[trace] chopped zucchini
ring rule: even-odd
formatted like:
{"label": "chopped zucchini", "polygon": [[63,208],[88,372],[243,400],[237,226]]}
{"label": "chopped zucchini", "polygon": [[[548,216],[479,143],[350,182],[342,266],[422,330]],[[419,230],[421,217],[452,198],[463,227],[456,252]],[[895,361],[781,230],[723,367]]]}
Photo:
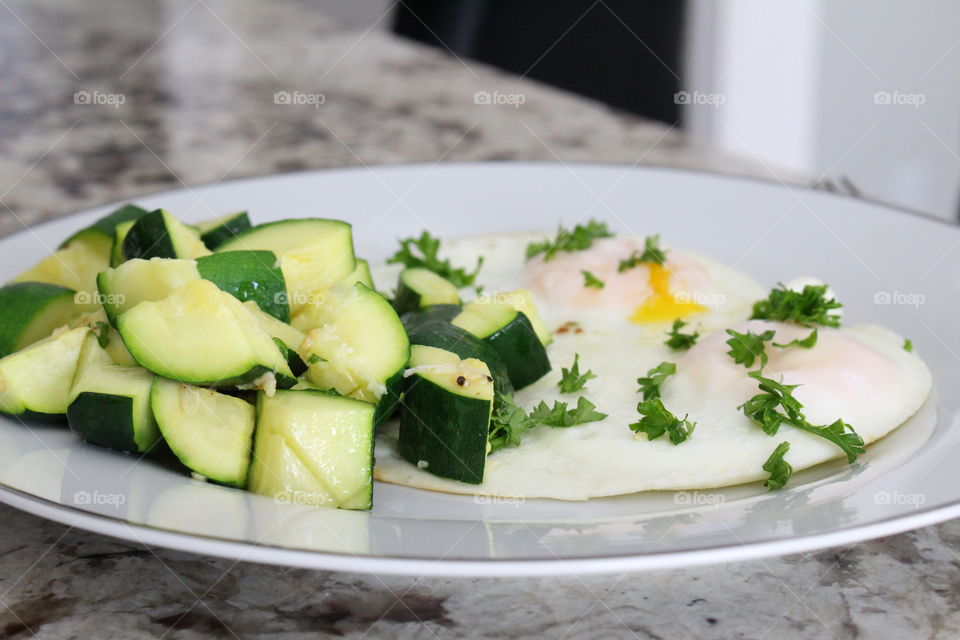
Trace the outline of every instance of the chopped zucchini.
{"label": "chopped zucchini", "polygon": [[455,317],[459,312],[459,307],[444,305],[437,305],[423,312],[413,312],[405,314],[402,319],[411,344],[437,347],[454,353],[462,358],[475,358],[486,363],[493,377],[496,393],[509,394],[513,392],[506,366],[495,348],[466,330],[451,324],[446,318]]}
{"label": "chopped zucchini", "polygon": [[256,226],[219,245],[217,252],[245,250],[272,250],[279,258],[290,296],[291,307],[297,308],[300,298],[307,298],[312,292],[329,287],[353,272],[356,267],[353,246],[351,226],[344,221],[308,218],[285,220]]}
{"label": "chopped zucchini", "polygon": [[123,263],[125,259],[123,252],[123,244],[127,235],[137,220],[129,220],[117,224],[114,231],[114,237],[113,244],[111,248],[109,266],[116,267]]}
{"label": "chopped zucchini", "polygon": [[252,227],[247,212],[238,212],[200,223],[198,229],[201,239],[210,250],[216,250],[220,244],[236,236]]}
{"label": "chopped zucchini", "polygon": [[213,390],[184,384],[158,376],[154,379],[150,399],[153,414],[165,441],[182,464],[194,472],[222,484],[241,488],[245,486],[250,461],[255,419],[255,408],[243,399],[219,393]]}
{"label": "chopped zucchini", "polygon": [[0,358],[22,349],[50,335],[54,329],[67,324],[76,313],[74,302],[74,290],[54,284],[31,282],[20,282],[0,288],[0,308],[3,312],[0,316]]}
{"label": "chopped zucchini", "polygon": [[90,333],[89,329],[84,327],[58,332],[22,350],[0,359],[0,412],[12,415],[38,417],[62,418],[70,403],[70,388],[85,339]]}
{"label": "chopped zucchini", "polygon": [[481,361],[472,358],[463,360],[451,351],[416,344],[411,350],[410,367],[406,372],[399,433],[398,450],[403,457],[423,470],[438,476],[474,484],[482,483],[487,455],[487,442],[494,395],[493,379],[487,366]]}
{"label": "chopped zucchini", "polygon": [[138,218],[126,234],[122,246],[124,260],[132,259],[167,258],[194,259],[211,253],[202,242],[197,232],[181,222],[166,211],[157,209]]}
{"label": "chopped zucchini", "polygon": [[260,310],[256,303],[252,301],[242,303],[254,315],[260,328],[277,340],[282,342],[286,351],[288,365],[295,376],[301,376],[308,368],[299,355],[297,350],[305,338],[305,334],[288,324],[280,321],[273,316]]}
{"label": "chopped zucchini", "polygon": [[[499,295],[509,304],[514,308],[526,315],[540,340],[545,346],[550,344],[553,340],[553,334],[542,319],[533,301],[531,292],[526,289],[518,289],[513,291],[507,292]],[[482,298],[476,302],[483,304]]]}
{"label": "chopped zucchini", "polygon": [[461,327],[486,342],[496,350],[506,367],[512,386],[519,390],[538,380],[551,370],[551,366],[545,348],[527,315],[517,309],[507,301],[497,301],[498,297],[477,299],[466,305],[461,313],[453,319],[452,324]]}
{"label": "chopped zucchini", "polygon": [[368,510],[372,504],[373,433],[375,407],[368,403],[339,396],[333,393],[313,390],[283,390],[270,397],[263,393],[257,395],[257,424],[249,485],[250,491],[286,502],[351,509]]}
{"label": "chopped zucchini", "polygon": [[343,284],[350,285],[359,282],[371,289],[375,289],[368,261],[360,258],[356,258],[356,268],[347,276],[339,281],[337,284]]}
{"label": "chopped zucchini", "polygon": [[220,288],[243,302],[248,300],[256,302],[260,310],[273,316],[283,322],[290,322],[290,317],[285,280],[275,254],[269,251],[231,251],[198,258],[195,263],[201,277],[211,281]]}
{"label": "chopped zucchini", "polygon": [[12,280],[11,283],[34,282],[53,284],[73,290],[76,294],[74,302],[78,311],[95,310],[98,306],[96,298],[96,278],[98,273],[107,267],[106,260],[93,249],[81,242],[58,250],[27,271],[22,273]]}
{"label": "chopped zucchini", "polygon": [[410,268],[401,272],[393,304],[399,315],[410,311],[437,305],[460,305],[460,298],[457,288],[451,283],[434,272],[424,268]]}
{"label": "chopped zucchini", "polygon": [[112,364],[92,333],[88,333],[70,391],[71,401],[67,410],[67,417],[71,431],[85,441],[131,453],[145,453],[151,451],[162,438],[150,407],[150,392],[154,376],[142,367],[129,367]]}
{"label": "chopped zucchini", "polygon": [[71,328],[88,326],[96,337],[99,344],[109,357],[112,363],[123,366],[139,366],[124,344],[120,335],[107,319],[105,311],[101,308],[95,312],[82,315],[77,318],[70,324]]}
{"label": "chopped zucchini", "polygon": [[283,355],[271,336],[260,328],[256,319],[243,304],[208,281],[196,280],[185,284],[160,301],[144,301],[119,316],[117,327],[127,347],[139,364],[159,375],[189,383],[224,388],[230,387],[268,389],[290,387],[296,382]]}
{"label": "chopped zucchini", "polygon": [[403,326],[395,311],[383,297],[360,283],[347,287],[336,287],[329,290],[325,303],[318,308],[322,325],[308,333],[299,350],[301,356],[308,366],[306,378],[320,388],[335,389],[339,394],[378,404],[377,424],[389,418],[398,403],[401,378],[410,353],[410,344]]}
{"label": "chopped zucchini", "polygon": [[114,268],[106,269],[98,275],[97,280],[100,301],[111,324],[116,325],[118,316],[145,301],[159,301],[184,284],[201,279],[195,260],[153,258],[148,260],[142,259],[131,259]]}
{"label": "chopped zucchini", "polygon": [[73,244],[85,244],[102,256],[105,260],[109,260],[115,236],[115,230],[118,224],[129,221],[134,221],[148,212],[136,205],[128,204],[97,220],[91,225],[75,233],[69,237],[61,244],[60,248],[65,248]]}

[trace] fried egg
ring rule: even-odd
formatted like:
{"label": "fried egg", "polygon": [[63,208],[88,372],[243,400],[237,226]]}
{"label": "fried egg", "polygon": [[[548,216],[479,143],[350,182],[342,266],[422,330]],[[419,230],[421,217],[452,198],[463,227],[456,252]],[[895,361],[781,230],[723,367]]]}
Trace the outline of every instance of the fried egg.
{"label": "fried egg", "polygon": [[[435,477],[397,455],[397,425],[386,425],[377,437],[375,477],[380,480],[419,488],[453,493],[576,500],[654,490],[690,490],[723,487],[766,479],[762,465],[781,441],[792,443],[785,459],[798,471],[844,455],[834,444],[784,423],[774,437],[766,434],[737,408],[759,391],[757,381],[728,355],[726,328],[757,333],[773,330],[777,344],[808,336],[811,330],[791,324],[748,320],[754,302],[767,294],[751,277],[709,258],[669,247],[661,272],[647,264],[619,272],[618,261],[643,248],[643,239],[620,237],[596,241],[588,251],[560,253],[552,260],[525,260],[524,249],[531,237],[507,236],[449,242],[448,254],[456,264],[472,265],[480,254],[486,258],[480,282],[490,291],[529,287],[546,322],[554,328],[555,339],[547,348],[554,371],[514,396],[518,404],[528,410],[541,401],[575,403],[582,394],[609,416],[601,421],[565,428],[538,426],[525,433],[521,446],[502,449],[489,456],[482,485],[471,485]],[[799,386],[794,392],[811,424],[826,425],[843,418],[868,444],[884,436],[915,414],[931,392],[931,374],[917,354],[905,350],[903,337],[874,325],[859,325],[844,329],[819,328],[817,344],[811,349],[766,347],[769,359],[763,375]],[[653,441],[628,429],[638,418],[638,378],[663,361],[676,362],[677,371],[662,386],[662,400],[667,409],[697,424],[691,438],[676,446],[665,437]],[[697,344],[681,354],[664,345],[666,327],[678,316],[702,333]],[[581,393],[560,394],[561,367],[569,367],[579,353],[581,371],[591,369],[596,375]],[[602,289],[584,288],[581,270],[589,271],[606,284]]]}

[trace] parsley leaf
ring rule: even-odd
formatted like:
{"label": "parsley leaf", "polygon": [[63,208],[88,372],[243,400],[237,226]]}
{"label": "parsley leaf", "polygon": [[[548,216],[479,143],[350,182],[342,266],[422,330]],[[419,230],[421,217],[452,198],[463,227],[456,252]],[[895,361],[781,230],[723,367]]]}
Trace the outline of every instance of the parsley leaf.
{"label": "parsley leaf", "polygon": [[668,410],[664,406],[659,398],[645,400],[639,403],[637,409],[641,416],[641,420],[628,426],[631,430],[638,433],[646,433],[648,440],[654,440],[662,436],[666,433],[673,444],[678,445],[691,436],[696,424],[687,420],[686,414],[682,419],[678,418]]}
{"label": "parsley leaf", "polygon": [[727,334],[732,338],[726,342],[731,348],[727,353],[732,357],[737,364],[741,364],[748,368],[753,366],[754,362],[759,358],[761,370],[767,364],[768,358],[765,349],[765,343],[771,341],[776,333],[771,329],[760,334],[756,334],[749,330],[745,333],[740,333],[732,329],[726,329]]}
{"label": "parsley leaf", "polygon": [[789,463],[785,461],[784,456],[790,448],[790,443],[785,441],[776,447],[762,467],[763,470],[770,473],[769,478],[762,484],[770,490],[776,490],[785,486],[791,477],[793,472],[793,468]]}
{"label": "parsley leaf", "polygon": [[840,317],[832,312],[843,306],[835,298],[827,298],[827,285],[806,285],[801,292],[791,291],[781,284],[771,291],[767,299],[758,301],[754,305],[751,319],[760,319],[793,322],[804,326],[821,325],[835,328],[840,326]]}
{"label": "parsley leaf", "polygon": [[903,345],[903,349],[908,352],[912,352],[913,350],[913,345],[911,340],[906,338]]}
{"label": "parsley leaf", "polygon": [[761,371],[755,371],[747,374],[759,381],[759,388],[763,393],[756,395],[738,408],[749,418],[757,424],[769,435],[776,434],[781,424],[787,422],[800,429],[834,443],[846,454],[849,462],[854,462],[858,456],[864,452],[864,443],[862,439],[851,426],[840,419],[827,426],[819,426],[809,423],[800,410],[804,407],[791,393],[800,385],[785,385],[772,379],[764,377]]}
{"label": "parsley leaf", "polygon": [[558,384],[561,393],[572,393],[583,389],[588,381],[597,377],[592,371],[588,370],[581,375],[579,368],[579,354],[575,354],[575,359],[570,369],[564,368],[561,369],[562,377]]}
{"label": "parsley leaf", "polygon": [[559,227],[554,240],[547,240],[537,243],[530,243],[526,249],[526,256],[528,260],[539,254],[544,253],[544,261],[548,261],[554,258],[559,251],[569,252],[585,250],[591,246],[594,239],[612,237],[613,235],[609,230],[606,224],[595,220],[591,220],[584,225],[577,224],[572,231]]}
{"label": "parsley leaf", "polygon": [[[483,257],[479,257],[475,269],[470,274],[464,268],[453,268],[449,260],[440,260],[437,255],[440,247],[440,240],[424,230],[418,239],[412,237],[400,240],[401,248],[386,262],[403,264],[406,268],[425,268],[448,280],[458,288],[466,287],[472,285],[476,278],[483,263]],[[415,255],[414,248],[418,251],[420,255]]]}
{"label": "parsley leaf", "polygon": [[695,344],[700,335],[697,331],[691,334],[684,334],[680,332],[681,328],[689,324],[680,319],[676,319],[673,324],[671,329],[667,334],[669,337],[665,344],[674,351],[680,351],[687,350]]}
{"label": "parsley leaf", "polygon": [[607,414],[595,411],[595,405],[581,395],[575,408],[570,410],[567,409],[567,403],[556,401],[551,408],[542,400],[528,416],[538,424],[542,424],[553,427],[568,427],[590,422],[602,420],[607,417]]}
{"label": "parsley leaf", "polygon": [[638,378],[639,392],[643,394],[644,401],[660,398],[661,393],[661,387],[668,377],[676,373],[676,364],[671,362],[664,362],[647,371],[647,376]]}
{"label": "parsley leaf", "polygon": [[105,349],[109,345],[111,338],[110,328],[107,322],[101,321],[96,321],[94,332],[97,338],[99,346]]}
{"label": "parsley leaf", "polygon": [[659,246],[660,237],[658,233],[657,235],[645,237],[645,247],[643,252],[633,251],[630,256],[626,259],[621,260],[618,266],[618,272],[622,272],[635,267],[641,263],[651,263],[661,265],[665,264],[666,254]]}
{"label": "parsley leaf", "polygon": [[592,274],[590,271],[584,270],[580,270],[584,278],[584,287],[591,287],[601,289],[605,286],[605,283]]}
{"label": "parsley leaf", "polygon": [[488,455],[500,449],[510,446],[516,446],[520,444],[523,433],[537,424],[530,419],[525,411],[515,404],[512,396],[497,393],[495,397],[494,408],[489,426],[488,441],[489,446]]}
{"label": "parsley leaf", "polygon": [[309,364],[316,364],[320,362],[324,362],[328,360],[322,357],[315,353],[311,353],[308,357],[307,360]]}
{"label": "parsley leaf", "polygon": [[816,345],[818,338],[818,329],[813,329],[807,337],[802,339],[799,338],[783,344],[777,343],[773,343],[774,346],[783,349],[795,346],[807,349],[811,349]]}

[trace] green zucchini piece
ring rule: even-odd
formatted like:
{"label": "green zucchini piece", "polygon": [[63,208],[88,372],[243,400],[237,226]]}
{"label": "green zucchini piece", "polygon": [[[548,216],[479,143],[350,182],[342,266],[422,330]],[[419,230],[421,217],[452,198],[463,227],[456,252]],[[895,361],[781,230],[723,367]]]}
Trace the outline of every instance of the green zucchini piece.
{"label": "green zucchini piece", "polygon": [[424,268],[410,268],[401,272],[393,304],[399,315],[410,311],[437,305],[460,305],[459,292],[454,285],[434,272]]}
{"label": "green zucchini piece", "polygon": [[69,237],[61,244],[60,248],[66,248],[72,244],[83,243],[94,250],[108,260],[111,253],[115,236],[115,231],[118,224],[129,221],[134,221],[148,212],[134,204],[128,204],[97,220],[91,225],[75,233]]}
{"label": "green zucchini piece", "polygon": [[188,282],[199,280],[200,276],[196,262],[192,260],[157,258],[146,259],[131,259],[114,268],[106,269],[97,276],[97,283],[100,301],[110,323],[115,326],[120,315],[145,301],[154,302],[164,299],[172,292]]}
{"label": "green zucchini piece", "polygon": [[337,284],[351,285],[357,282],[359,282],[372,289],[375,289],[368,261],[360,258],[356,258],[356,268],[347,276],[340,280]]}
{"label": "green zucchini piece", "polygon": [[196,267],[201,277],[210,281],[242,302],[250,300],[256,302],[260,310],[273,316],[283,322],[290,322],[290,314],[287,299],[286,283],[275,254],[269,251],[232,251],[201,257],[196,260]]}
{"label": "green zucchini piece", "polygon": [[14,278],[11,283],[33,282],[57,285],[73,290],[76,294],[74,300],[77,312],[94,311],[98,306],[96,298],[96,275],[108,266],[105,258],[83,242],[56,251],[33,267]]}
{"label": "green zucchini piece", "polygon": [[157,376],[153,381],[150,402],[154,417],[166,443],[182,464],[194,472],[219,483],[240,488],[245,487],[250,461],[255,419],[255,407],[242,399],[220,393],[213,390],[184,384]]}
{"label": "green zucchini piece", "polygon": [[40,417],[60,418],[65,414],[70,403],[70,389],[85,338],[90,334],[89,329],[83,327],[60,332],[37,342],[22,350],[0,359],[0,412],[10,415]]}
{"label": "green zucchini piece", "polygon": [[373,461],[374,405],[328,392],[305,390],[279,390],[272,398],[261,392],[257,400],[257,423],[249,486],[250,491],[285,502],[363,510],[371,508],[373,483],[372,474]]}
{"label": "green zucchini piece", "polygon": [[487,442],[494,395],[493,379],[486,364],[476,359],[462,359],[452,352],[432,347],[416,345],[411,349],[410,368],[406,373],[399,431],[398,450],[403,457],[423,470],[438,476],[473,484],[482,483],[487,455]]}
{"label": "green zucchini piece", "polygon": [[121,337],[114,327],[109,323],[105,311],[101,308],[95,312],[85,314],[79,317],[70,324],[70,328],[81,327],[89,327],[96,338],[100,346],[107,354],[112,363],[123,366],[139,366],[124,344]]}
{"label": "green zucchini piece", "polygon": [[137,219],[124,237],[122,245],[122,255],[125,260],[136,259],[167,258],[193,259],[211,253],[202,242],[197,232],[181,222],[166,211],[158,209],[150,212]]}
{"label": "green zucchini piece", "polygon": [[224,242],[236,236],[252,227],[247,211],[229,214],[212,220],[202,222],[197,226],[201,239],[210,250],[215,250]]}
{"label": "green zucchini piece", "polygon": [[118,223],[114,231],[114,239],[110,254],[109,267],[116,267],[123,263],[125,259],[123,252],[123,242],[136,221],[130,220]]}
{"label": "green zucchini piece", "polygon": [[462,358],[475,358],[486,363],[493,377],[496,393],[511,394],[514,390],[509,378],[506,366],[495,348],[464,329],[450,324],[446,317],[452,318],[459,314],[460,308],[446,305],[438,305],[421,312],[413,312],[405,314],[402,319],[411,344],[430,346],[450,351]]}
{"label": "green zucchini piece", "polygon": [[410,344],[402,323],[391,305],[379,294],[359,283],[349,287],[341,286],[329,290],[324,304],[317,307],[320,326],[310,331],[300,346],[299,353],[308,366],[306,377],[310,382],[323,389],[334,389],[342,395],[378,404],[377,417],[378,424],[390,417],[398,403],[402,373],[410,355]]}
{"label": "green zucchini piece", "polygon": [[294,376],[300,376],[306,371],[307,366],[299,355],[297,350],[305,338],[305,334],[288,324],[280,321],[273,316],[260,310],[256,303],[252,301],[247,301],[242,304],[254,315],[260,328],[273,337],[275,341],[279,341],[284,344],[282,351],[286,352],[287,361]]}
{"label": "green zucchini piece", "polygon": [[506,367],[511,384],[517,391],[537,381],[552,369],[545,347],[537,335],[527,315],[506,302],[485,302],[475,301],[466,305],[461,313],[451,321],[453,325],[461,327],[486,342],[495,349]]}
{"label": "green zucchini piece", "polygon": [[0,316],[0,358],[22,349],[50,335],[54,329],[68,324],[76,313],[74,302],[74,290],[54,284],[31,282],[22,282],[0,287],[0,308],[3,312]]}
{"label": "green zucchini piece", "polygon": [[284,220],[255,226],[218,246],[217,252],[245,250],[272,250],[279,258],[290,296],[291,307],[296,308],[301,297],[306,299],[317,290],[328,288],[353,272],[356,267],[353,245],[351,224],[342,221],[313,218]]}
{"label": "green zucchini piece", "polygon": [[243,304],[208,281],[196,280],[185,284],[160,301],[144,301],[119,316],[117,328],[130,352],[140,365],[159,375],[188,383],[222,388],[259,389],[285,388],[297,383],[283,355],[271,336],[260,328],[256,319]]}
{"label": "green zucchini piece", "polygon": [[154,376],[143,368],[121,366],[112,363],[99,345],[95,336],[88,334],[70,392],[72,400],[67,410],[67,417],[71,431],[85,441],[131,453],[148,453],[162,438],[150,407],[150,392]]}

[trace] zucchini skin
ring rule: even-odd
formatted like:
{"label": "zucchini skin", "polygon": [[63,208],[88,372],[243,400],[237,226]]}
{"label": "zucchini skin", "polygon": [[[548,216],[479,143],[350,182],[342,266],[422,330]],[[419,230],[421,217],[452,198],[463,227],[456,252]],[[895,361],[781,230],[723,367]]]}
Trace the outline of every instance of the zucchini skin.
{"label": "zucchini skin", "polygon": [[131,453],[140,453],[134,438],[135,428],[133,421],[133,399],[129,397],[93,392],[81,392],[67,410],[67,417],[71,431],[83,441]]}
{"label": "zucchini skin", "polygon": [[155,257],[166,258],[177,258],[175,247],[167,229],[162,210],[157,209],[139,217],[127,233],[122,245],[122,254],[124,259],[128,260],[136,258],[147,259]]}
{"label": "zucchini skin", "polygon": [[[72,289],[53,284],[33,282],[19,282],[0,287],[0,307],[3,311],[0,315],[0,357],[4,357],[30,345],[21,343],[36,318],[52,303],[58,298],[73,299],[75,294]],[[72,310],[64,314],[62,319],[64,325],[72,314]]]}
{"label": "zucchini skin", "polygon": [[408,312],[415,311],[421,308],[421,295],[413,289],[407,286],[401,278],[392,302],[392,304],[398,315],[402,315]]}
{"label": "zucchini skin", "polygon": [[530,320],[524,313],[518,311],[516,316],[507,324],[484,338],[483,340],[497,351],[505,365],[512,387],[519,390],[537,381],[551,370],[551,365],[545,348],[537,336]]}
{"label": "zucchini skin", "polygon": [[214,283],[222,290],[229,293],[242,302],[250,300],[255,301],[260,309],[281,321],[286,323],[290,323],[290,313],[287,298],[286,282],[275,254],[269,250],[227,252],[201,257],[196,260],[197,269],[201,277]]}
{"label": "zucchini skin", "polygon": [[438,307],[452,307],[456,305],[437,305],[432,311],[407,313],[401,318],[412,345],[416,344],[440,348],[456,354],[461,358],[475,358],[484,362],[488,367],[494,380],[495,392],[509,395],[514,389],[506,366],[495,348],[467,331],[452,324],[448,321],[432,316],[432,312],[439,314],[452,313],[452,309],[438,309]]}
{"label": "zucchini skin", "polygon": [[64,248],[76,239],[85,235],[92,233],[100,234],[106,239],[112,241],[114,235],[115,227],[119,224],[128,221],[134,221],[145,215],[148,211],[132,204],[128,204],[99,219],[89,226],[75,233],[62,242],[59,248]]}
{"label": "zucchini skin", "polygon": [[220,245],[252,227],[252,225],[247,212],[241,212],[228,219],[218,226],[202,234],[201,239],[208,248],[212,251],[216,250]]}
{"label": "zucchini skin", "polygon": [[[471,484],[482,484],[487,454],[487,442],[492,401],[459,395],[415,373],[405,380],[398,445],[400,455],[423,470],[435,475]],[[427,466],[418,465],[422,460]]]}
{"label": "zucchini skin", "polygon": [[374,417],[374,427],[375,429],[388,420],[396,413],[401,401],[401,392],[403,388],[403,377],[404,369],[402,368],[385,382],[386,390],[378,402]]}

